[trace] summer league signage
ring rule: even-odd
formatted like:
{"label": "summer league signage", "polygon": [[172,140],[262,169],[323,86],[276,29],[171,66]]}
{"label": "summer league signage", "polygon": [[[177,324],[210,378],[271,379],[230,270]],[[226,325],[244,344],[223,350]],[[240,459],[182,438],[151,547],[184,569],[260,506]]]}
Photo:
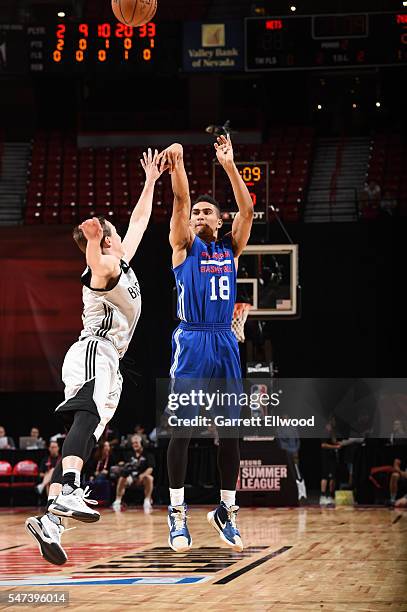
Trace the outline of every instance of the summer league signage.
{"label": "summer league signage", "polygon": [[226,22],[212,23],[188,22],[184,24],[183,55],[183,70],[189,72],[234,71],[243,71],[243,27],[240,21],[228,21]]}
{"label": "summer league signage", "polygon": [[298,506],[298,494],[292,457],[284,450],[280,446],[277,440],[253,439],[244,439],[241,443],[241,455],[239,475],[237,486],[237,503],[242,506]]}

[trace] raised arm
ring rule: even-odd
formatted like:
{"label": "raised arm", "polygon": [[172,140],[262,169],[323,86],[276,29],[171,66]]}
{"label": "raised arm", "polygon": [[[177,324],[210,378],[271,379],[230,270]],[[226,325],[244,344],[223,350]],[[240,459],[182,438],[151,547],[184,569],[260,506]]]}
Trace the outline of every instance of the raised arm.
{"label": "raised arm", "polygon": [[135,254],[148,225],[151,215],[155,183],[166,167],[164,158],[159,159],[158,151],[156,149],[153,156],[152,150],[149,148],[147,153],[143,153],[143,157],[140,161],[146,175],[146,179],[143,190],[130,218],[128,230],[124,238],[122,243],[125,254],[125,258],[128,264]]}
{"label": "raised arm", "polygon": [[235,258],[239,256],[246,246],[250,236],[254,215],[253,202],[249,192],[234,162],[233,149],[229,134],[228,137],[220,136],[215,144],[216,153],[218,161],[223,167],[231,183],[233,190],[235,199],[239,210],[234,219],[232,226],[232,243]]}
{"label": "raised arm", "polygon": [[100,286],[104,287],[107,280],[120,274],[120,268],[117,260],[114,256],[103,254],[101,249],[101,245],[103,238],[103,230],[98,218],[93,218],[85,221],[79,226],[87,240],[86,253],[86,261],[92,273],[92,286],[98,288]]}
{"label": "raised arm", "polygon": [[175,143],[163,152],[171,177],[172,187],[174,196],[173,209],[170,225],[170,234],[169,238],[171,246],[173,250],[173,266],[175,267],[183,263],[187,255],[187,250],[191,246],[194,236],[189,224],[190,220],[191,203],[190,196],[188,178],[185,169],[183,159],[183,150],[182,145]]}

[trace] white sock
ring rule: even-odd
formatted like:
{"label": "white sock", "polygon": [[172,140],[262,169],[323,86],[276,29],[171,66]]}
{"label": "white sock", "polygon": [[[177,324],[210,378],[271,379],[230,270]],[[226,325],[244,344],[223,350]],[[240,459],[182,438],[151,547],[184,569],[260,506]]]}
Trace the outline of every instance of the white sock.
{"label": "white sock", "polygon": [[236,495],[236,491],[225,490],[221,490],[220,492],[221,496],[221,501],[225,503],[228,507],[235,505]]}
{"label": "white sock", "polygon": [[184,487],[176,489],[169,488],[170,494],[170,498],[171,506],[179,506],[183,504],[184,502]]}

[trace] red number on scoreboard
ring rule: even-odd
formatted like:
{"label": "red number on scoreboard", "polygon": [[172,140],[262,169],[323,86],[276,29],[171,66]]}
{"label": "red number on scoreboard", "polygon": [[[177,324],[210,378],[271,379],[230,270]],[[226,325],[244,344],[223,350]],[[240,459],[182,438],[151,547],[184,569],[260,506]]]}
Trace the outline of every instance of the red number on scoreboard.
{"label": "red number on scoreboard", "polygon": [[110,38],[111,34],[111,28],[110,24],[106,23],[102,24],[99,24],[98,27],[98,36],[102,38]]}
{"label": "red number on scoreboard", "polygon": [[85,37],[88,37],[89,33],[89,29],[87,24],[83,23],[81,23],[78,28],[80,33]]}
{"label": "red number on scoreboard", "polygon": [[250,195],[252,199],[254,207],[256,205],[257,201],[257,195],[255,193],[251,192],[250,191]]}
{"label": "red number on scoreboard", "polygon": [[58,24],[56,33],[56,37],[59,39],[63,39],[65,35],[66,27],[64,24]]}
{"label": "red number on scoreboard", "polygon": [[134,33],[133,31],[133,27],[121,23],[117,23],[116,26],[115,32],[115,36],[118,38],[130,38],[132,37]]}

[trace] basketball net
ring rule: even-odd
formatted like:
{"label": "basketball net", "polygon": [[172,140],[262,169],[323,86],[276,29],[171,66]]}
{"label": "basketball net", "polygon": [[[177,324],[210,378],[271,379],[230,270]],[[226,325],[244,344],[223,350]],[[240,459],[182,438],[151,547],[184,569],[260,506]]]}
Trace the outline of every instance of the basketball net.
{"label": "basketball net", "polygon": [[251,304],[245,303],[235,303],[232,324],[232,330],[236,337],[239,342],[245,342],[244,328],[249,312],[252,307]]}

